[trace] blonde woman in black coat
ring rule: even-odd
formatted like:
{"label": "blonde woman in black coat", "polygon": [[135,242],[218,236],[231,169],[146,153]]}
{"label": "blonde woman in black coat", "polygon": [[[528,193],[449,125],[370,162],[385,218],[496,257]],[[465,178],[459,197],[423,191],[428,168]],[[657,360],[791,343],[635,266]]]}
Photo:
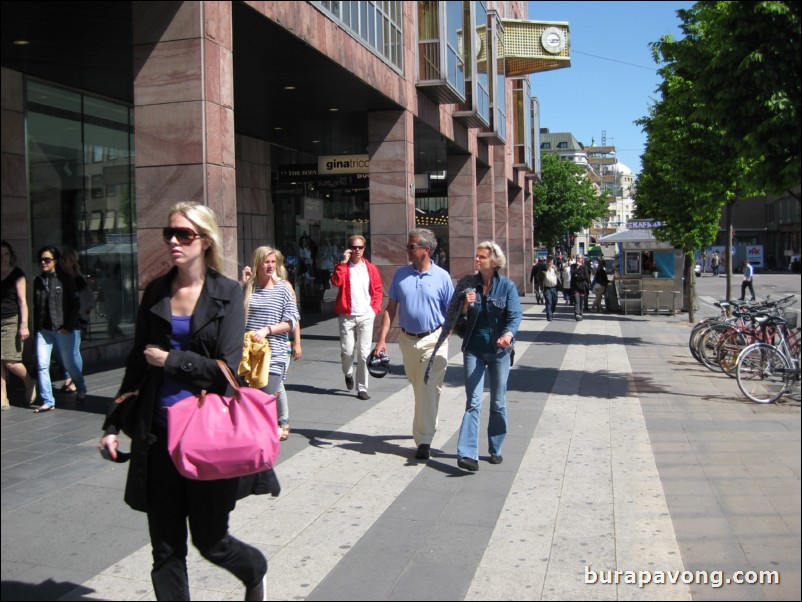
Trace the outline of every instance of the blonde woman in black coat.
{"label": "blonde woman in black coat", "polygon": [[132,508],[147,513],[153,553],[152,580],[157,600],[190,600],[186,560],[188,524],[193,543],[204,558],[234,574],[246,587],[245,600],[261,600],[265,598],[267,562],[263,553],[228,534],[228,518],[241,494],[242,479],[191,480],[179,475],[167,451],[167,407],[204,389],[212,393],[234,395],[215,360],[222,358],[235,374],[241,357],[245,321],[241,284],[222,275],[222,244],[214,213],[205,206],[181,202],[172,208],[163,234],[174,268],[148,285],[139,308],[134,345],[127,363],[119,396],[138,390],[138,401],[126,423],[123,411],[112,412],[105,422],[100,448],[109,459],[119,460],[117,434],[125,425],[132,433],[131,461],[124,498]]}

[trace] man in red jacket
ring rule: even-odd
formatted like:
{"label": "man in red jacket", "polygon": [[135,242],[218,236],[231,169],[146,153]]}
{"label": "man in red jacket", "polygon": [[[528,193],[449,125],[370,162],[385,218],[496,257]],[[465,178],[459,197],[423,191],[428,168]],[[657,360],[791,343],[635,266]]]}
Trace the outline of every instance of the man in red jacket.
{"label": "man in red jacket", "polygon": [[374,318],[381,310],[383,296],[382,283],[378,269],[364,257],[366,241],[362,235],[352,235],[341,261],[335,267],[331,280],[332,284],[340,289],[335,302],[335,310],[338,315],[340,334],[342,367],[347,389],[352,391],[355,385],[353,367],[355,353],[357,366],[356,375],[357,397],[363,400],[369,400],[367,360],[371,350]]}

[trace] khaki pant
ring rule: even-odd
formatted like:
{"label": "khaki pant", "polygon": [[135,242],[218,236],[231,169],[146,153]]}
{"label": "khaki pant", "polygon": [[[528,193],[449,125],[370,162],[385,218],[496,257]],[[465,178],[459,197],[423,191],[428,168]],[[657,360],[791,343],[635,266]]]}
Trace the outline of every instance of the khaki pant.
{"label": "khaki pant", "polygon": [[444,342],[438,350],[434,360],[428,384],[424,384],[423,380],[429,359],[440,334],[440,328],[429,335],[420,339],[401,332],[398,342],[402,355],[406,375],[413,388],[415,400],[415,406],[413,422],[413,436],[416,447],[422,444],[431,444],[437,427],[438,406],[448,360],[448,341]]}

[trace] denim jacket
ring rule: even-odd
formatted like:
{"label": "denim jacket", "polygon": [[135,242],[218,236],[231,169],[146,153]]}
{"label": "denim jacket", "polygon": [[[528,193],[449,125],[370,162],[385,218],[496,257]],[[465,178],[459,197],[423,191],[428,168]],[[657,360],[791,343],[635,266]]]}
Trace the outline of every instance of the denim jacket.
{"label": "denim jacket", "polygon": [[[491,330],[491,340],[494,341],[506,334],[512,334],[513,342],[522,318],[522,311],[517,288],[511,280],[500,275],[496,272],[493,277],[493,283],[488,295],[484,297],[477,293],[476,303],[468,309],[467,323],[461,349],[464,353],[478,320],[479,312],[484,310],[483,303],[487,303],[488,318]],[[476,273],[473,285],[480,291],[482,287],[481,276]]]}

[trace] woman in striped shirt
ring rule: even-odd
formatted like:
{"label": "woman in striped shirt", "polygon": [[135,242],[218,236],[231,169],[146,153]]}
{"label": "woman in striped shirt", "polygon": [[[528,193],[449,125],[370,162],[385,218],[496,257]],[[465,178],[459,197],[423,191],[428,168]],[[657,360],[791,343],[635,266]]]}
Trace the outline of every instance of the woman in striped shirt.
{"label": "woman in striped shirt", "polygon": [[[272,395],[276,395],[286,375],[290,357],[288,350],[288,333],[292,332],[300,319],[291,289],[276,274],[277,265],[276,252],[271,246],[261,246],[254,251],[251,264],[250,274],[244,286],[244,298],[246,318],[246,332],[251,332],[251,339],[259,342],[266,339],[269,341],[271,354],[268,385],[261,390]],[[289,433],[288,408],[286,401],[278,406],[279,426],[283,435]]]}

